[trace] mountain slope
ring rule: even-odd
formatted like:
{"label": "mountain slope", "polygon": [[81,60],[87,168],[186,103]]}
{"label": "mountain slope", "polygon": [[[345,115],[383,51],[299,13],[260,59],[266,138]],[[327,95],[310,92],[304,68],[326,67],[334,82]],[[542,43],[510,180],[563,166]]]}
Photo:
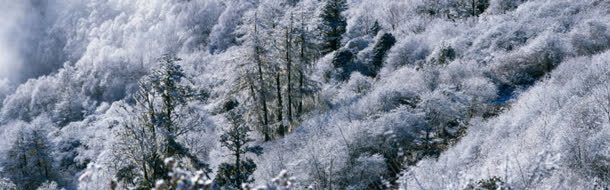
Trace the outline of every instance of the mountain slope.
{"label": "mountain slope", "polygon": [[[72,0],[60,2],[8,2],[11,6],[0,14],[0,50],[7,49],[0,59],[0,152],[0,178],[11,180],[20,187],[25,178],[10,172],[16,162],[10,154],[21,148],[20,140],[39,132],[48,140],[49,166],[57,172],[51,176],[37,178],[34,187],[48,180],[68,189],[109,189],[111,184],[136,188],[137,176],[144,172],[133,168],[129,152],[121,151],[132,142],[125,138],[126,126],[139,121],[133,111],[138,107],[137,96],[146,80],[155,74],[166,55],[176,56],[186,79],[179,84],[191,86],[205,97],[188,103],[188,121],[197,124],[176,139],[190,153],[210,166],[213,179],[220,165],[233,159],[219,141],[224,131],[235,122],[228,118],[232,110],[242,110],[240,124],[252,129],[249,136],[264,149],[261,156],[249,155],[257,166],[252,176],[253,184],[264,184],[283,170],[296,178],[295,188],[338,189],[462,189],[490,182],[516,189],[590,189],[609,186],[610,181],[610,137],[610,2],[602,0],[476,0],[392,0],[382,1],[354,0],[344,1],[341,14],[327,14],[331,0],[229,0],[141,0],[129,1],[113,0],[93,1]],[[346,25],[338,49],[326,53],[324,34],[330,25],[341,27],[343,20]],[[335,15],[332,22],[323,19]]]}

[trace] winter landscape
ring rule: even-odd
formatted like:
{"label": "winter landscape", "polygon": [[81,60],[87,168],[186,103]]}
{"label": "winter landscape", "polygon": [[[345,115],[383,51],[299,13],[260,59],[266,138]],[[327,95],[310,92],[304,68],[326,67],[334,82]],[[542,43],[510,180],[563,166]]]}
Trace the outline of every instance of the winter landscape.
{"label": "winter landscape", "polygon": [[237,189],[285,190],[290,189],[519,190],[523,189],[608,190],[610,186],[610,1],[606,0],[60,0],[0,0],[0,190],[93,190],[154,189],[158,190]]}

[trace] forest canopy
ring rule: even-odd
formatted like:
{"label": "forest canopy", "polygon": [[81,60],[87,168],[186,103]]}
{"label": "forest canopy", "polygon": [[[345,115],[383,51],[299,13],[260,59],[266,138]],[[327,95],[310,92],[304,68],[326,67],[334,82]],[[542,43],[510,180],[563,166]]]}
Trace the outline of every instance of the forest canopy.
{"label": "forest canopy", "polygon": [[605,0],[218,0],[116,0],[0,1],[0,38],[0,189],[160,189],[594,189],[608,189],[610,182],[610,2]]}

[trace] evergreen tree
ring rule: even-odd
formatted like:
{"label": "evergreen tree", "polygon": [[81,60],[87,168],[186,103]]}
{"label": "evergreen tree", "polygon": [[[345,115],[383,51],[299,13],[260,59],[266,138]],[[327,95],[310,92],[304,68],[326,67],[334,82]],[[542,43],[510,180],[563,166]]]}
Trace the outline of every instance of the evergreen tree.
{"label": "evergreen tree", "polygon": [[15,183],[18,189],[35,189],[46,181],[53,180],[54,174],[53,164],[51,154],[50,142],[48,140],[44,131],[38,128],[34,128],[27,126],[18,130],[17,137],[8,151],[6,156],[6,160],[2,165],[4,166],[6,175],[9,179]]}
{"label": "evergreen tree", "polygon": [[[270,23],[264,23],[265,19],[260,16],[257,9],[247,12],[242,25],[240,25],[237,31],[241,36],[239,40],[244,46],[241,56],[243,60],[239,60],[238,67],[241,71],[238,81],[237,87],[237,91],[248,91],[248,99],[252,101],[251,105],[245,114],[248,117],[253,117],[255,121],[248,120],[249,123],[257,123],[257,127],[263,135],[265,141],[271,140],[271,131],[269,128],[271,115],[269,109],[268,103],[271,91],[269,82],[268,82],[270,66],[270,61],[266,55],[268,50],[265,45],[268,40],[265,34],[268,33],[266,26]],[[266,16],[264,13],[262,16]]]}
{"label": "evergreen tree", "polygon": [[140,89],[134,97],[136,104],[134,109],[128,111],[137,116],[134,121],[125,123],[123,134],[124,139],[123,146],[120,146],[127,157],[132,159],[133,164],[120,168],[116,178],[122,181],[129,182],[134,173],[142,173],[137,184],[138,188],[151,188],[156,180],[167,177],[168,169],[163,165],[163,160],[169,158],[188,159],[195,168],[207,171],[207,165],[202,162],[177,140],[180,135],[187,132],[200,124],[195,122],[185,122],[186,116],[193,117],[187,105],[190,102],[202,98],[203,94],[197,92],[189,85],[183,83],[184,73],[177,63],[180,59],[171,55],[165,55],[159,59],[161,66],[140,82]]}
{"label": "evergreen tree", "polygon": [[383,65],[383,62],[385,57],[387,53],[396,42],[396,40],[394,36],[390,33],[384,33],[379,39],[375,45],[373,51],[373,56],[371,64],[372,65],[373,75],[377,75],[377,74]]}
{"label": "evergreen tree", "polygon": [[[292,122],[293,116],[293,79],[293,61],[292,56],[294,39],[293,38],[293,31],[294,33],[293,24],[293,16],[291,12],[290,17],[290,21],[288,25],[285,30],[285,49],[286,74],[287,76],[287,103],[288,113],[287,117],[289,122]],[[286,130],[282,129],[282,133]]]}
{"label": "evergreen tree", "polygon": [[321,22],[318,29],[320,30],[321,34],[321,53],[326,54],[336,50],[341,47],[341,42],[342,36],[346,31],[347,21],[341,13],[347,9],[347,4],[346,0],[325,0],[323,3],[321,12],[320,16]]}
{"label": "evergreen tree", "polygon": [[489,0],[470,0],[471,6],[472,16],[478,16],[484,12],[489,6]]}
{"label": "evergreen tree", "polygon": [[[276,101],[277,105],[276,109],[277,123],[276,133],[282,137],[287,131],[287,129],[292,122],[294,114],[293,109],[294,97],[295,93],[294,89],[295,77],[299,67],[295,67],[295,55],[296,51],[295,46],[295,40],[294,36],[295,32],[293,14],[292,12],[287,12],[284,19],[280,22],[280,26],[274,31],[276,38],[274,47],[276,47],[274,53],[276,54],[271,56],[280,58],[275,65],[275,69]],[[286,92],[282,92],[284,88]],[[285,115],[282,113],[286,111]]]}
{"label": "evergreen tree", "polygon": [[221,186],[228,188],[240,189],[241,185],[245,183],[249,183],[253,181],[251,177],[257,166],[251,158],[246,157],[246,153],[253,153],[258,156],[262,154],[262,147],[250,145],[253,140],[249,136],[250,129],[244,123],[241,117],[241,111],[237,109],[227,113],[227,118],[231,125],[221,136],[220,142],[222,146],[229,150],[230,154],[234,161],[230,163],[222,163],[219,167],[216,177],[216,182]]}
{"label": "evergreen tree", "polygon": [[265,1],[260,4],[258,8],[247,13],[238,31],[243,48],[239,50],[240,58],[237,62],[239,71],[234,91],[230,94],[241,100],[244,108],[244,122],[248,123],[261,132],[265,141],[269,141],[278,135],[283,136],[295,122],[299,120],[299,116],[310,106],[306,98],[311,97],[315,89],[313,82],[310,77],[312,70],[312,63],[316,55],[311,31],[307,26],[308,19],[307,15],[314,15],[312,11],[304,10],[283,12],[282,9],[289,8],[289,4],[272,1]]}
{"label": "evergreen tree", "polygon": [[354,55],[350,50],[346,49],[341,49],[336,52],[335,53],[331,63],[337,72],[332,72],[327,74],[326,79],[334,78],[338,80],[344,80],[348,79],[350,75],[355,69],[356,68],[353,68],[352,60],[354,59]]}
{"label": "evergreen tree", "polygon": [[316,91],[317,86],[311,78],[313,70],[313,62],[316,58],[314,39],[315,39],[313,32],[306,27],[306,14],[311,14],[303,10],[297,18],[298,27],[295,27],[296,38],[295,42],[298,56],[297,56],[295,68],[298,76],[297,92],[295,96],[296,110],[296,116],[299,117],[306,111],[306,107],[308,104],[307,98],[312,97]]}
{"label": "evergreen tree", "polygon": [[369,30],[369,34],[372,36],[376,36],[381,30],[382,28],[378,21],[376,20],[373,24]]}
{"label": "evergreen tree", "polygon": [[433,57],[430,61],[432,63],[442,65],[447,64],[452,61],[456,58],[456,53],[454,49],[449,45],[447,45],[443,43],[439,49],[437,57]]}
{"label": "evergreen tree", "polygon": [[462,18],[479,16],[481,14],[489,7],[489,0],[459,0],[461,1],[456,1],[452,2],[445,12],[446,12],[453,15],[449,15],[449,18],[454,19],[458,19]]}
{"label": "evergreen tree", "polygon": [[271,57],[278,57],[276,65],[276,95],[275,99],[277,104],[277,125],[276,132],[280,137],[290,131],[292,126],[299,121],[299,117],[304,111],[305,98],[311,97],[314,91],[315,86],[310,78],[312,71],[312,66],[311,62],[315,59],[314,54],[311,32],[306,26],[306,21],[305,14],[312,14],[304,10],[295,11],[293,10],[285,13],[274,33],[275,38],[273,47],[275,48]]}

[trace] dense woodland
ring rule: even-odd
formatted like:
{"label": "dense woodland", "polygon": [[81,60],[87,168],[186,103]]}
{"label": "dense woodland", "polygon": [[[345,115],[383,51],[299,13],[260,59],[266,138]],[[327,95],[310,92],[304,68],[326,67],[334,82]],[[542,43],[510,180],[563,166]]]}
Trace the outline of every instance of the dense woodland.
{"label": "dense woodland", "polygon": [[0,189],[49,190],[62,189],[183,189],[503,189],[609,189],[610,183],[610,1],[604,0],[129,0],[108,0],[22,1],[0,0],[0,103]]}

